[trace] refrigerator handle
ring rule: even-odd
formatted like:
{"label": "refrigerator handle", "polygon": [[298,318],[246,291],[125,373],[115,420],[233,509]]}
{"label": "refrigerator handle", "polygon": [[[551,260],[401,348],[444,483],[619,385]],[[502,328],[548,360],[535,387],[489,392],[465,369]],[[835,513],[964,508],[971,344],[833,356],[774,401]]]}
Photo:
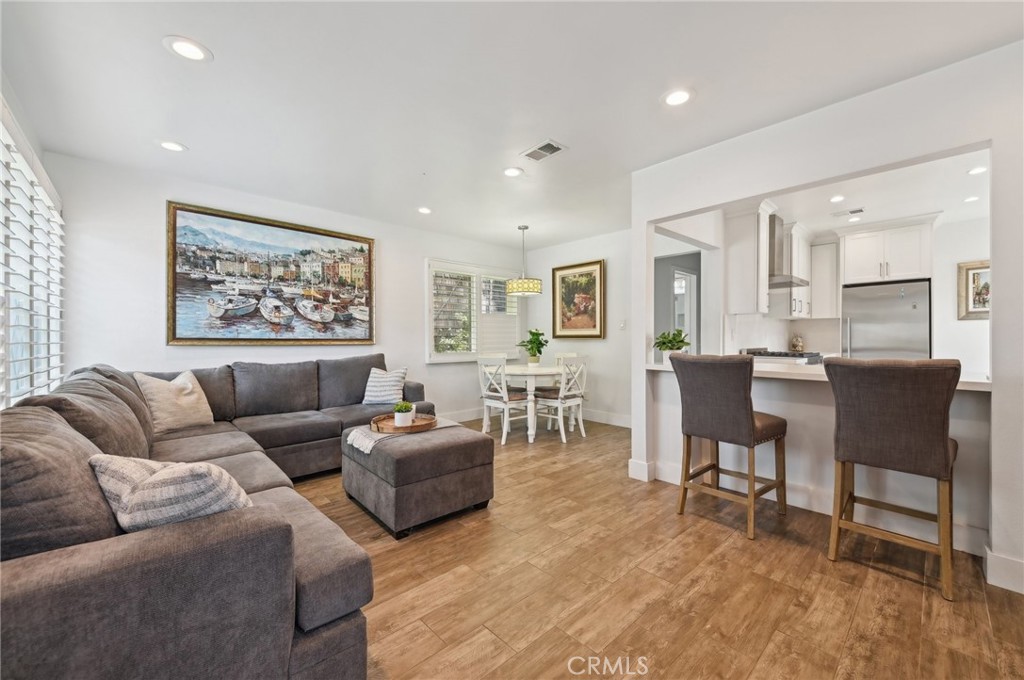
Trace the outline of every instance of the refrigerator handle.
{"label": "refrigerator handle", "polygon": [[846,320],[847,325],[846,334],[846,344],[845,342],[846,355],[848,358],[852,357],[852,346],[851,342],[852,332],[852,319],[848,317]]}

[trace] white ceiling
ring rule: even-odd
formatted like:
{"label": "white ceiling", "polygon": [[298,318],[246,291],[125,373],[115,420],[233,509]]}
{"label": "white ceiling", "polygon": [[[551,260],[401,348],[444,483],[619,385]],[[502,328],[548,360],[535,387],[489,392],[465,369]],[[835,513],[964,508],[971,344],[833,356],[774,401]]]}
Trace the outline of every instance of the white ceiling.
{"label": "white ceiling", "polygon": [[[2,3],[2,8],[2,66],[32,128],[46,150],[158,171],[361,216],[518,246],[517,224],[530,223],[530,249],[629,227],[629,172],[1021,39],[1024,17],[1021,3],[375,3]],[[190,36],[214,51],[213,62],[196,64],[174,57],[160,45],[165,34]],[[517,155],[550,136],[569,150],[538,164]],[[679,86],[694,90],[692,102],[672,110],[659,103],[660,95]],[[156,139],[174,139],[191,148],[173,155],[156,147]],[[526,168],[526,176],[510,181],[500,171],[511,164]],[[415,212],[423,204],[434,210],[428,217]]]}
{"label": "white ceiling", "polygon": [[[935,213],[939,213],[938,223],[962,222],[989,218],[989,172],[970,176],[967,171],[979,167],[989,168],[990,162],[988,149],[926,162],[769,197],[786,223],[800,221],[811,233],[824,235],[841,229]],[[856,208],[864,208],[860,221],[854,224],[849,222],[849,216],[833,214]],[[830,203],[830,197],[841,195],[846,199],[839,203]],[[977,201],[965,203],[964,198],[978,197]]]}

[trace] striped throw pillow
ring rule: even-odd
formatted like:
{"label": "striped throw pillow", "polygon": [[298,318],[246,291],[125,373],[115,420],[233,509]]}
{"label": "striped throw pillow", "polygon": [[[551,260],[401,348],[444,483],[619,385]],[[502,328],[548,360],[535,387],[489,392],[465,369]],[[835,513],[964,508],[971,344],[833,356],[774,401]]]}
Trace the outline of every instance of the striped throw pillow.
{"label": "striped throw pillow", "polygon": [[402,368],[387,372],[377,368],[371,368],[369,377],[366,386],[363,404],[393,404],[402,400],[405,379],[408,368]]}
{"label": "striped throw pillow", "polygon": [[253,504],[242,488],[222,467],[209,463],[171,463],[135,458],[97,454],[88,459],[108,503],[111,507],[121,528],[128,532],[184,521],[229,510],[248,507]]}

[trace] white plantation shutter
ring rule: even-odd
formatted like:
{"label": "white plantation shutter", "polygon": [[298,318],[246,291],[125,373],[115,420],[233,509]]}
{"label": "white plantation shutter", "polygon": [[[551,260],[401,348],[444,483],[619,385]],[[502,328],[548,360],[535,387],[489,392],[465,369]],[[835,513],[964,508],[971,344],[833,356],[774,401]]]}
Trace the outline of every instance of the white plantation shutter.
{"label": "white plantation shutter", "polygon": [[63,358],[63,221],[56,206],[20,151],[5,124],[0,130],[0,206],[3,224],[0,245],[0,287],[3,293],[0,305],[0,401],[4,407],[26,395],[46,393],[61,381]]}
{"label": "white plantation shutter", "polygon": [[516,274],[479,266],[428,259],[428,342],[427,361],[435,362],[475,361],[478,352],[506,352],[514,355],[520,332],[517,299],[506,297],[505,282]]}

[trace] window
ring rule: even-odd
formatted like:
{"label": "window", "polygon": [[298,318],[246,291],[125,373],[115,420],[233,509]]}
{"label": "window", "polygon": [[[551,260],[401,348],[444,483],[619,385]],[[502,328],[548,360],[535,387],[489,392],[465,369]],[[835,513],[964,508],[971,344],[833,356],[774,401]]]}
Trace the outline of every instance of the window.
{"label": "window", "polygon": [[0,286],[3,294],[0,303],[0,401],[5,407],[25,395],[46,393],[61,381],[63,360],[62,296],[63,240],[62,221],[57,208],[23,154],[18,150],[6,124],[0,130],[0,187],[3,222],[0,249]]}
{"label": "window", "polygon": [[478,352],[517,352],[516,344],[520,338],[520,327],[517,298],[506,296],[506,281],[517,274],[478,266],[428,259],[428,307],[429,313],[428,346],[428,362],[474,361]]}

